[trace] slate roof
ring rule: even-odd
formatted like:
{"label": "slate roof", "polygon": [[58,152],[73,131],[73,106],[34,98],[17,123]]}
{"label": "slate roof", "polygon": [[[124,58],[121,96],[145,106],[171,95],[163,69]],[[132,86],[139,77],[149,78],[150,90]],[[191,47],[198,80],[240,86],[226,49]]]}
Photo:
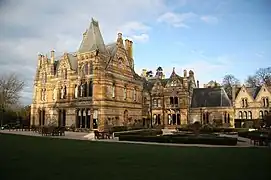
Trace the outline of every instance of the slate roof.
{"label": "slate roof", "polygon": [[221,87],[217,87],[213,88],[194,88],[193,91],[191,106],[191,108],[208,107],[227,107],[231,106],[231,102],[227,94],[223,88]]}
{"label": "slate roof", "polygon": [[[71,69],[76,71],[78,66],[78,61],[76,56],[74,52],[69,52],[71,53],[67,53],[68,57],[68,61],[70,65]],[[64,55],[61,56],[56,58],[55,64],[54,64],[55,66],[56,71],[59,67],[60,61],[63,57]]]}
{"label": "slate roof", "polygon": [[102,35],[100,31],[98,21],[96,21],[92,18],[89,29],[85,32],[84,37],[79,48],[78,52],[82,53],[91,51],[99,49],[99,51],[105,53],[107,52]]}

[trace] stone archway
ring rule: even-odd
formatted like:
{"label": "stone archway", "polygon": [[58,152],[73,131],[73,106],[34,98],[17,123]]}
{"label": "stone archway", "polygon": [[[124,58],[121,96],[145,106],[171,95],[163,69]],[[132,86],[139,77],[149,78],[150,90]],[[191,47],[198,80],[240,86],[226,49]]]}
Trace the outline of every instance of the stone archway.
{"label": "stone archway", "polygon": [[128,123],[128,110],[125,110],[124,113],[124,119],[123,117],[124,121],[124,125],[127,125]]}

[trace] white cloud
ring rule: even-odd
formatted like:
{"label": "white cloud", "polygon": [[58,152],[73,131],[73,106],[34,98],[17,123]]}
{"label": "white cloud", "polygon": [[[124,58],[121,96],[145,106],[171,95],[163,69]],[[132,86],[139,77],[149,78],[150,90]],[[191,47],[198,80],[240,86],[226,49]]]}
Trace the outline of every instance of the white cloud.
{"label": "white cloud", "polygon": [[174,27],[179,27],[188,28],[190,27],[186,24],[190,21],[196,18],[197,16],[196,14],[191,12],[187,13],[183,13],[181,14],[170,12],[166,12],[168,13],[165,13],[158,18],[157,21],[161,23],[165,23],[173,26]]}
{"label": "white cloud", "polygon": [[131,39],[136,42],[142,42],[143,43],[148,41],[149,39],[149,35],[147,34],[141,34],[139,35],[135,35],[131,36]]}
{"label": "white cloud", "polygon": [[[146,42],[149,38],[149,34],[150,28],[142,22],[146,22],[153,21],[160,14],[169,10],[165,0],[148,0],[122,1],[120,5],[119,0],[80,1],[64,0],[55,1],[53,0],[41,1],[31,0],[23,1],[10,0],[0,5],[0,48],[1,60],[0,72],[4,73],[12,71],[20,73],[25,82],[28,87],[32,87],[34,77],[37,63],[37,53],[49,53],[51,49],[55,49],[57,55],[66,51],[73,52],[78,49],[83,33],[89,25],[92,16],[99,21],[100,26],[105,42],[108,43],[116,40],[117,33],[119,30],[132,39],[138,42]],[[25,103],[30,103],[30,99],[29,94],[31,94],[32,88],[26,88],[23,95]],[[26,68],[25,72],[19,71],[23,68]]]}
{"label": "white cloud", "polygon": [[200,19],[205,22],[211,24],[217,23],[218,22],[218,18],[214,16],[213,16],[205,15],[207,16],[202,16]]}
{"label": "white cloud", "polygon": [[148,31],[152,28],[140,22],[135,22],[135,21],[133,22],[129,22],[120,27],[120,31],[128,38],[136,42],[147,42],[149,39]]}

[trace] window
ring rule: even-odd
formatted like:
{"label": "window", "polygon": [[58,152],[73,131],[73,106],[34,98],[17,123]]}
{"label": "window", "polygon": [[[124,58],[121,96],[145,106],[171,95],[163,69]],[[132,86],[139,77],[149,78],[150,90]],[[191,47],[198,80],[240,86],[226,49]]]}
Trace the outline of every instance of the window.
{"label": "window", "polygon": [[84,72],[87,76],[88,74],[88,64],[85,64],[84,67]]}
{"label": "window", "polygon": [[174,98],[172,97],[170,97],[170,104],[172,105],[174,102]]}
{"label": "window", "polygon": [[93,74],[93,66],[91,62],[89,65],[89,74]]}
{"label": "window", "polygon": [[262,98],[263,103],[263,107],[267,106],[266,105],[266,103],[265,98]]}
{"label": "window", "polygon": [[158,107],[161,107],[161,99],[158,99],[158,103],[157,101],[158,104]]}
{"label": "window", "polygon": [[134,88],[133,91],[133,96],[135,102],[136,100],[136,94],[137,96],[136,92],[136,88]]}
{"label": "window", "polygon": [[157,99],[153,99],[153,107],[157,107]]}
{"label": "window", "polygon": [[247,113],[248,112],[244,111],[244,119],[247,119]]}
{"label": "window", "polygon": [[127,87],[125,85],[124,90],[124,94],[123,97],[124,95],[124,100],[128,99],[127,98]]}
{"label": "window", "polygon": [[268,111],[266,109],[264,112],[265,117],[267,114],[268,116]]}
{"label": "window", "polygon": [[78,87],[79,86],[75,85],[74,90],[74,98],[77,98],[78,96]]}
{"label": "window", "polygon": [[248,119],[252,119],[252,112],[250,111],[248,111]]}
{"label": "window", "polygon": [[259,118],[262,119],[263,119],[263,111],[260,111],[259,114]]}
{"label": "window", "polygon": [[249,99],[245,98],[245,107],[248,107],[248,100]]}
{"label": "window", "polygon": [[64,79],[67,79],[67,69],[65,69],[64,72]]}
{"label": "window", "polygon": [[262,101],[263,104],[263,107],[269,107],[269,101],[268,97],[266,97],[262,98],[263,103]]}
{"label": "window", "polygon": [[242,101],[242,105],[243,109],[244,107],[248,107],[248,102],[247,98],[243,98]]}
{"label": "window", "polygon": [[88,96],[92,97],[93,95],[93,83],[91,80],[88,85]]}
{"label": "window", "polygon": [[155,113],[153,116],[153,120],[152,124],[155,125],[157,122],[157,117]]}
{"label": "window", "polygon": [[115,84],[113,84],[112,87],[112,98],[115,98]]}
{"label": "window", "polygon": [[174,104],[177,105],[178,105],[178,97],[174,97]]}
{"label": "window", "polygon": [[243,114],[240,110],[239,112],[239,119],[242,119],[243,118]]}

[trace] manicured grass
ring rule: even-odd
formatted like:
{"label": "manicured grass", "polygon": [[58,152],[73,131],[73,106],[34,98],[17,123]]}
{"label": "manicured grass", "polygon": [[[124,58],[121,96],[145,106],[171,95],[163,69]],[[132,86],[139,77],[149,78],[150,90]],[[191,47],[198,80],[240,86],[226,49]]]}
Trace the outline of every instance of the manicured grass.
{"label": "manicured grass", "polygon": [[96,142],[69,140],[64,140],[47,138],[0,134],[0,152],[1,156],[0,165],[0,179],[5,180],[33,179],[42,180],[46,179],[57,180],[71,179],[78,180],[88,179],[129,180],[139,179],[146,180],[171,180],[175,179],[194,180],[213,179],[226,180],[243,179],[247,180],[252,179],[260,179],[262,180],[270,178],[271,157],[271,149],[245,148],[207,148],[159,146]]}

